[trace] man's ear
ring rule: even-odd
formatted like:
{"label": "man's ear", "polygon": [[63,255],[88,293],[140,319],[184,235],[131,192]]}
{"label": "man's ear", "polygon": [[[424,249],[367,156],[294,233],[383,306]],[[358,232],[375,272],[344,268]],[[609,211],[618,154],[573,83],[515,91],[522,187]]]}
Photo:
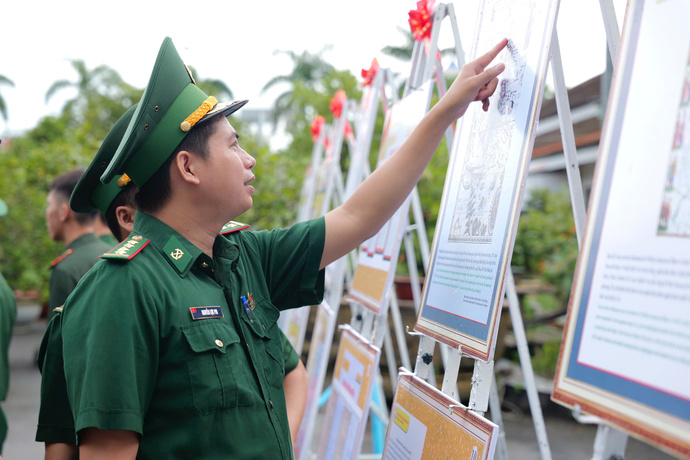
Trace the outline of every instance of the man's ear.
{"label": "man's ear", "polygon": [[69,205],[69,201],[66,201],[61,204],[60,205],[58,215],[59,219],[61,222],[65,222],[71,217],[73,212],[70,207]]}
{"label": "man's ear", "polygon": [[201,159],[197,156],[193,155],[187,151],[183,150],[178,152],[173,162],[173,171],[184,181],[191,184],[199,184],[199,178],[197,175],[197,164]]}
{"label": "man's ear", "polygon": [[119,225],[121,229],[121,235],[130,234],[133,230],[134,219],[136,211],[133,207],[126,205],[121,205],[116,208],[115,213]]}

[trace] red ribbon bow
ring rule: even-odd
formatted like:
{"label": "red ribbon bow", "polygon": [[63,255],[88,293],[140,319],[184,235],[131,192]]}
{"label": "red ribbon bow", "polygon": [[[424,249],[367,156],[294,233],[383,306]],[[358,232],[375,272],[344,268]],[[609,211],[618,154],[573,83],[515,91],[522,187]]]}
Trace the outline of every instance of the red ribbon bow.
{"label": "red ribbon bow", "polygon": [[379,64],[376,58],[374,58],[371,65],[369,69],[361,69],[361,75],[364,80],[360,85],[364,87],[371,85],[375,76],[378,72],[380,68]]}
{"label": "red ribbon bow", "polygon": [[432,26],[433,8],[433,0],[421,0],[417,2],[417,9],[408,11],[409,18],[408,21],[415,41],[419,41],[430,38]]}
{"label": "red ribbon bow", "polygon": [[330,102],[330,110],[335,118],[339,118],[341,115],[343,107],[347,101],[347,97],[345,91],[341,89],[336,91],[334,96]]}
{"label": "red ribbon bow", "polygon": [[312,136],[313,143],[317,141],[320,135],[322,127],[324,126],[326,121],[324,117],[318,114],[313,120],[310,127],[310,131]]}

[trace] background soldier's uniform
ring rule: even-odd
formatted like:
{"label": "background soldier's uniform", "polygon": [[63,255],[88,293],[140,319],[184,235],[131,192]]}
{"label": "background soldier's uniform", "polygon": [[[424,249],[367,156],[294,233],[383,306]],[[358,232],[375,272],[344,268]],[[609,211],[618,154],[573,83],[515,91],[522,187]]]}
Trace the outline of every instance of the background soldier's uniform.
{"label": "background soldier's uniform", "polygon": [[[8,352],[13,328],[17,313],[16,302],[13,292],[1,274],[0,275],[0,401],[4,401],[7,396],[9,385],[9,367]],[[0,406],[0,455],[2,451],[2,446],[6,437],[8,429],[7,419],[2,408]]]}
{"label": "background soldier's uniform", "polygon": [[[142,435],[138,458],[257,458],[293,458],[283,389],[284,363],[277,307],[290,308],[319,303],[323,295],[323,271],[318,271],[325,238],[324,219],[298,224],[289,229],[258,232],[238,232],[215,238],[213,260],[171,228],[149,215],[137,212],[134,232],[89,272],[65,305],[62,318],[66,380],[77,431],[91,426],[106,430],[132,430]],[[246,308],[240,297],[251,294],[255,308]],[[210,307],[211,315],[200,316],[202,308]]]}
{"label": "background soldier's uniform", "polygon": [[88,233],[77,238],[68,245],[64,253],[51,263],[52,271],[49,286],[49,318],[53,316],[53,309],[64,305],[65,301],[85,273],[98,261],[100,256],[113,247],[105,243],[94,233]]}

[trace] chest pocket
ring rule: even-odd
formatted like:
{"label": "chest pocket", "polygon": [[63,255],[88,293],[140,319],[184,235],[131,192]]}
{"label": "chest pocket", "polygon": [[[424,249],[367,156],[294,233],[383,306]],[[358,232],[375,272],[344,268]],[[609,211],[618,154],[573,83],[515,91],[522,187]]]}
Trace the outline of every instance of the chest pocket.
{"label": "chest pocket", "polygon": [[247,359],[238,335],[232,326],[223,320],[204,320],[197,323],[193,323],[182,327],[182,332],[188,342],[187,364],[194,406],[201,414],[206,415],[222,409],[227,409],[251,404],[252,398]]}
{"label": "chest pocket", "polygon": [[262,355],[263,367],[267,382],[272,386],[276,388],[282,389],[285,375],[285,369],[281,338],[281,331],[277,324],[277,320],[279,316],[279,311],[271,304],[265,301],[257,301],[257,307],[254,311],[254,315],[256,319],[253,323],[248,321],[247,324],[257,338],[257,342],[262,344],[265,351]]}

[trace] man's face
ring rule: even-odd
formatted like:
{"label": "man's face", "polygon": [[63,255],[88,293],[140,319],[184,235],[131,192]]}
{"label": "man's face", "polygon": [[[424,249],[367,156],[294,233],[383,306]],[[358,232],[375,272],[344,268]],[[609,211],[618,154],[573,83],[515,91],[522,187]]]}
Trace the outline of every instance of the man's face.
{"label": "man's face", "polygon": [[235,218],[250,208],[253,203],[252,196],[254,189],[251,183],[255,178],[252,170],[256,163],[255,159],[240,147],[239,137],[226,118],[216,122],[216,129],[213,135],[207,141],[208,156],[204,166],[204,180],[205,192],[214,205],[220,210],[229,214],[231,219]]}
{"label": "man's face", "polygon": [[47,230],[51,238],[55,241],[61,241],[63,237],[64,210],[62,208],[67,205],[66,200],[58,193],[54,190],[52,190],[48,193],[47,200],[47,204],[45,214]]}

